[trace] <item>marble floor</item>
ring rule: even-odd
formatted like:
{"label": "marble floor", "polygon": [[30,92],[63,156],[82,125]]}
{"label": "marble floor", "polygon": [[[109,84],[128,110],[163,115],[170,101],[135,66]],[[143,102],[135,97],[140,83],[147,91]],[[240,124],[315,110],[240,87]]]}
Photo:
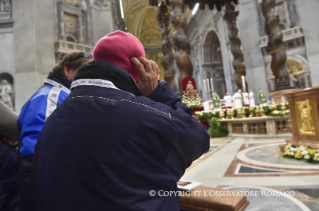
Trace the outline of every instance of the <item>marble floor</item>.
{"label": "marble floor", "polygon": [[193,163],[187,170],[182,180],[196,181],[200,182],[205,186],[241,191],[252,191],[259,193],[252,195],[248,194],[247,198],[250,204],[245,211],[319,211],[319,164],[309,164],[303,161],[283,158],[279,146],[285,144],[285,139],[268,139],[246,138],[226,137],[228,138],[211,139],[211,147],[209,151]]}

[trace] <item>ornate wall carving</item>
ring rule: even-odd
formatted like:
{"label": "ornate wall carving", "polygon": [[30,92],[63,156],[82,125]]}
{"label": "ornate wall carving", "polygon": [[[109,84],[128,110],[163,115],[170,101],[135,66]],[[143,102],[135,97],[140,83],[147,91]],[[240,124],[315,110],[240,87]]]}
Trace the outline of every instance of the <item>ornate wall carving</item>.
{"label": "ornate wall carving", "polygon": [[111,0],[91,0],[91,6],[98,10],[100,10],[111,9],[112,5],[112,4]]}
{"label": "ornate wall carving", "polygon": [[12,7],[11,4],[11,0],[0,0],[0,12],[11,12]]}
{"label": "ornate wall carving", "polygon": [[77,42],[78,26],[77,17],[75,16],[64,14],[63,19],[64,28],[64,32],[66,36],[67,41],[71,41],[72,40],[68,40],[68,36],[71,36],[73,40],[73,42]]}
{"label": "ornate wall carving", "polygon": [[64,40],[77,43],[84,44],[89,44],[88,35],[88,31],[87,14],[86,10],[87,8],[86,4],[84,0],[65,0],[58,3],[58,8],[57,6],[58,11],[57,16],[58,14],[58,32],[59,32],[58,36],[59,40]]}

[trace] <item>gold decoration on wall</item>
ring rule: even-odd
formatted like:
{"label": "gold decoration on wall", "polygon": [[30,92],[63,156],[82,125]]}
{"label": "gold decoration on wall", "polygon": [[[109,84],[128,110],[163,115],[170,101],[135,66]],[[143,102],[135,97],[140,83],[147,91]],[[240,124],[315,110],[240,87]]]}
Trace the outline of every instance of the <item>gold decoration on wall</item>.
{"label": "gold decoration on wall", "polygon": [[80,0],[66,0],[66,2],[73,4],[80,4]]}
{"label": "gold decoration on wall", "polygon": [[160,45],[161,45],[162,40],[161,39],[161,34],[158,30],[150,29],[142,32],[140,39],[144,46],[152,48],[157,47]]}
{"label": "gold decoration on wall", "polygon": [[70,34],[74,36],[76,36],[77,32],[77,20],[76,16],[73,16],[64,14],[64,22],[65,30],[65,34]]}
{"label": "gold decoration on wall", "polygon": [[299,131],[301,135],[307,135],[314,136],[316,135],[316,131],[314,121],[313,109],[312,102],[311,100],[307,99],[308,100],[296,102],[296,113]]}
{"label": "gold decoration on wall", "polygon": [[157,49],[157,51],[148,53],[146,51],[146,58],[151,59],[157,63],[159,67],[160,71],[159,78],[164,80],[164,69],[162,65],[163,55],[161,50],[162,40],[161,30],[157,20],[157,15],[158,7],[150,6],[148,0],[122,0],[124,14],[124,18],[125,24],[127,28],[126,30],[130,33],[139,38],[145,48]]}
{"label": "gold decoration on wall", "polygon": [[304,72],[304,70],[300,63],[294,60],[287,60],[286,64],[288,68],[290,73],[294,75],[298,75]]}

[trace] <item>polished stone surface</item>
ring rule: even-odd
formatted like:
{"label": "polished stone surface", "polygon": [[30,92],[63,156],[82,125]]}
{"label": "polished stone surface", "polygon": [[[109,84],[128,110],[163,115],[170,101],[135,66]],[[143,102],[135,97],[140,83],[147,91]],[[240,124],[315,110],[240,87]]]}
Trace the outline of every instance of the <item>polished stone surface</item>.
{"label": "polished stone surface", "polygon": [[[246,194],[247,199],[250,203],[250,204],[246,210],[247,211],[267,211],[271,210],[282,211],[304,211],[308,210],[310,211],[310,209],[300,202],[289,195],[291,193],[289,192],[280,192],[262,188],[239,187],[231,187],[233,188],[228,188],[226,189],[237,191],[244,191],[245,196]],[[281,193],[282,195],[278,194]],[[283,195],[286,194],[287,196]]]}
{"label": "polished stone surface", "polygon": [[[319,210],[319,165],[306,163],[306,161],[283,158],[278,146],[285,143],[285,139],[275,138],[277,139],[227,137],[223,139],[211,139],[211,150],[196,161],[192,165],[181,179],[201,182],[204,186],[215,187],[234,190],[243,190],[258,191],[259,196],[247,196],[250,204],[246,210],[251,211],[275,210],[284,211],[295,211],[299,210],[308,211],[312,211]],[[274,192],[293,191],[293,196],[266,196],[261,194],[263,190]]]}

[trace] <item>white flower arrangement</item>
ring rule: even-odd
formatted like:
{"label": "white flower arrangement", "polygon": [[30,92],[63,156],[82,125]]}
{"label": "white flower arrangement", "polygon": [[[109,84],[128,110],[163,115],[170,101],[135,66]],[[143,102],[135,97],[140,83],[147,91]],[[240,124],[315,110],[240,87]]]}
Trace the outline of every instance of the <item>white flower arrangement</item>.
{"label": "white flower arrangement", "polygon": [[202,100],[198,95],[196,92],[196,98],[194,99],[188,99],[185,93],[182,97],[182,103],[186,106],[192,108],[201,108],[202,106]]}
{"label": "white flower arrangement", "polygon": [[284,149],[284,157],[291,158],[299,159],[303,159],[310,163],[319,163],[319,149],[308,147],[300,145],[301,146],[295,146],[289,143],[289,144],[286,145]]}

